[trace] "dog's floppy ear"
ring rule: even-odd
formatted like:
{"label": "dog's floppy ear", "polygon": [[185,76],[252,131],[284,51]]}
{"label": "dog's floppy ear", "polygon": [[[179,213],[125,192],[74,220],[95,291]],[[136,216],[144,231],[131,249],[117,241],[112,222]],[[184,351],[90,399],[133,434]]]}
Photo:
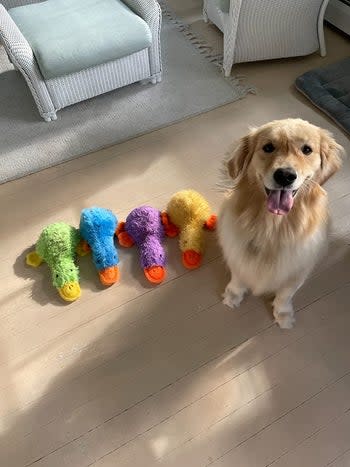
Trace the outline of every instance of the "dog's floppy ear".
{"label": "dog's floppy ear", "polygon": [[239,139],[238,146],[231,152],[231,157],[228,161],[227,166],[229,174],[231,178],[236,179],[245,172],[251,160],[253,151],[251,149],[251,133]]}
{"label": "dog's floppy ear", "polygon": [[343,147],[336,142],[332,136],[328,131],[322,130],[321,135],[320,155],[321,159],[321,163],[320,168],[316,176],[316,180],[321,186],[341,167],[342,160],[342,156],[344,152]]}

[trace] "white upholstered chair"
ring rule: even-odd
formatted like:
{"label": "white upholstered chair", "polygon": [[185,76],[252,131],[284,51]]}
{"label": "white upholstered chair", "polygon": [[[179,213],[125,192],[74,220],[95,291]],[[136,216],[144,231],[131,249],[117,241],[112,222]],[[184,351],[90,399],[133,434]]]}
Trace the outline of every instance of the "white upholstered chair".
{"label": "white upholstered chair", "polygon": [[234,63],[307,55],[319,50],[323,57],[326,53],[323,28],[324,13],[329,0],[204,0],[203,12],[204,20],[213,22],[223,33],[224,39],[224,56],[223,65],[225,76],[229,76]]}
{"label": "white upholstered chair", "polygon": [[161,13],[159,3],[155,0],[0,0],[0,41],[3,45],[10,60],[26,81],[42,118],[47,121],[55,120],[57,110],[78,102],[135,82],[141,81],[160,82],[162,69],[160,43]]}

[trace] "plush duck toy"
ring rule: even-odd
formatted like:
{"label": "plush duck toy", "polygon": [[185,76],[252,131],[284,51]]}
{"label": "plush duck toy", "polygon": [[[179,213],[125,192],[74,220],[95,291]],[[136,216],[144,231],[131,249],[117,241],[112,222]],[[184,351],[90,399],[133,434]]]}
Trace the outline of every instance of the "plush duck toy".
{"label": "plush duck toy", "polygon": [[172,227],[162,215],[160,211],[149,206],[141,206],[130,212],[125,221],[118,226],[117,234],[120,245],[127,247],[131,247],[134,243],[138,246],[140,257],[140,262],[146,278],[152,283],[156,284],[160,283],[165,279],[166,273],[165,267],[166,261],[166,255],[162,243],[165,235],[172,235]]}
{"label": "plush duck toy", "polygon": [[[167,214],[170,224],[174,226],[178,231],[180,236],[179,239],[180,248],[182,252],[182,260],[185,267],[189,269],[194,269],[200,266],[202,256],[204,249],[204,242],[203,227],[213,231],[216,227],[217,216],[211,213],[211,209],[208,203],[201,194],[193,190],[183,190],[173,195],[168,204],[167,209]],[[172,232],[175,232],[174,227],[171,228]]]}
{"label": "plush duck toy", "polygon": [[83,246],[84,251],[91,250],[94,264],[98,271],[100,281],[103,285],[108,286],[113,284],[119,280],[119,269],[118,267],[119,259],[117,250],[114,244],[114,237],[118,222],[116,217],[110,210],[98,207],[82,209],[80,223],[80,235],[84,241]]}
{"label": "plush duck toy", "polygon": [[47,263],[51,271],[53,286],[56,287],[62,299],[69,302],[74,301],[80,297],[81,293],[79,282],[79,271],[74,261],[79,248],[80,236],[77,229],[63,222],[58,222],[47,226],[42,232],[37,242],[35,250],[26,256],[26,263],[31,266],[37,267],[44,261]]}

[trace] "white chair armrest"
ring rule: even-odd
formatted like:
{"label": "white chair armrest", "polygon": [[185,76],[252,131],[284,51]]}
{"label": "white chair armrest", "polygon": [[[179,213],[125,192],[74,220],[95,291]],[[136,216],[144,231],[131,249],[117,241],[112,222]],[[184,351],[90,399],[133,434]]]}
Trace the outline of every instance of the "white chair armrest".
{"label": "white chair armrest", "polygon": [[53,105],[44,80],[39,69],[32,50],[29,44],[3,5],[0,4],[0,41],[4,46],[10,60],[13,64],[23,75],[28,85],[39,108],[39,111],[44,114],[53,111]]}
{"label": "white chair armrest", "polygon": [[32,50],[28,42],[20,31],[3,5],[0,4],[0,39],[3,44],[11,62],[21,71],[27,74],[32,74],[37,67],[36,61]]}
{"label": "white chair armrest", "polygon": [[0,2],[8,11],[8,9],[16,7],[34,3],[38,3],[46,0],[0,0]]}
{"label": "white chair armrest", "polygon": [[160,39],[160,35],[162,16],[160,5],[157,0],[123,0],[125,4],[137,14],[144,19],[144,20],[148,25],[152,34],[153,42],[150,51],[150,58],[151,74],[153,75],[161,72],[161,62]]}
{"label": "white chair armrest", "polygon": [[140,16],[150,25],[157,21],[159,22],[161,16],[161,12],[159,4],[156,0],[123,0],[124,3],[131,9]]}

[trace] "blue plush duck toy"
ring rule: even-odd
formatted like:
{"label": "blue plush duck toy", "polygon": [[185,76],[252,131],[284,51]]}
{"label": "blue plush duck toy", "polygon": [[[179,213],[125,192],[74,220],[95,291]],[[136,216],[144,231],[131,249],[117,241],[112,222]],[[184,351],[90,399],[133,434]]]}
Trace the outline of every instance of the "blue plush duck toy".
{"label": "blue plush duck toy", "polygon": [[106,286],[111,285],[118,281],[119,277],[119,270],[118,266],[119,260],[118,253],[114,243],[114,237],[118,223],[117,217],[110,210],[98,207],[82,209],[80,223],[80,235],[84,242],[82,248],[86,251],[91,250],[93,261],[98,271],[101,283]]}

